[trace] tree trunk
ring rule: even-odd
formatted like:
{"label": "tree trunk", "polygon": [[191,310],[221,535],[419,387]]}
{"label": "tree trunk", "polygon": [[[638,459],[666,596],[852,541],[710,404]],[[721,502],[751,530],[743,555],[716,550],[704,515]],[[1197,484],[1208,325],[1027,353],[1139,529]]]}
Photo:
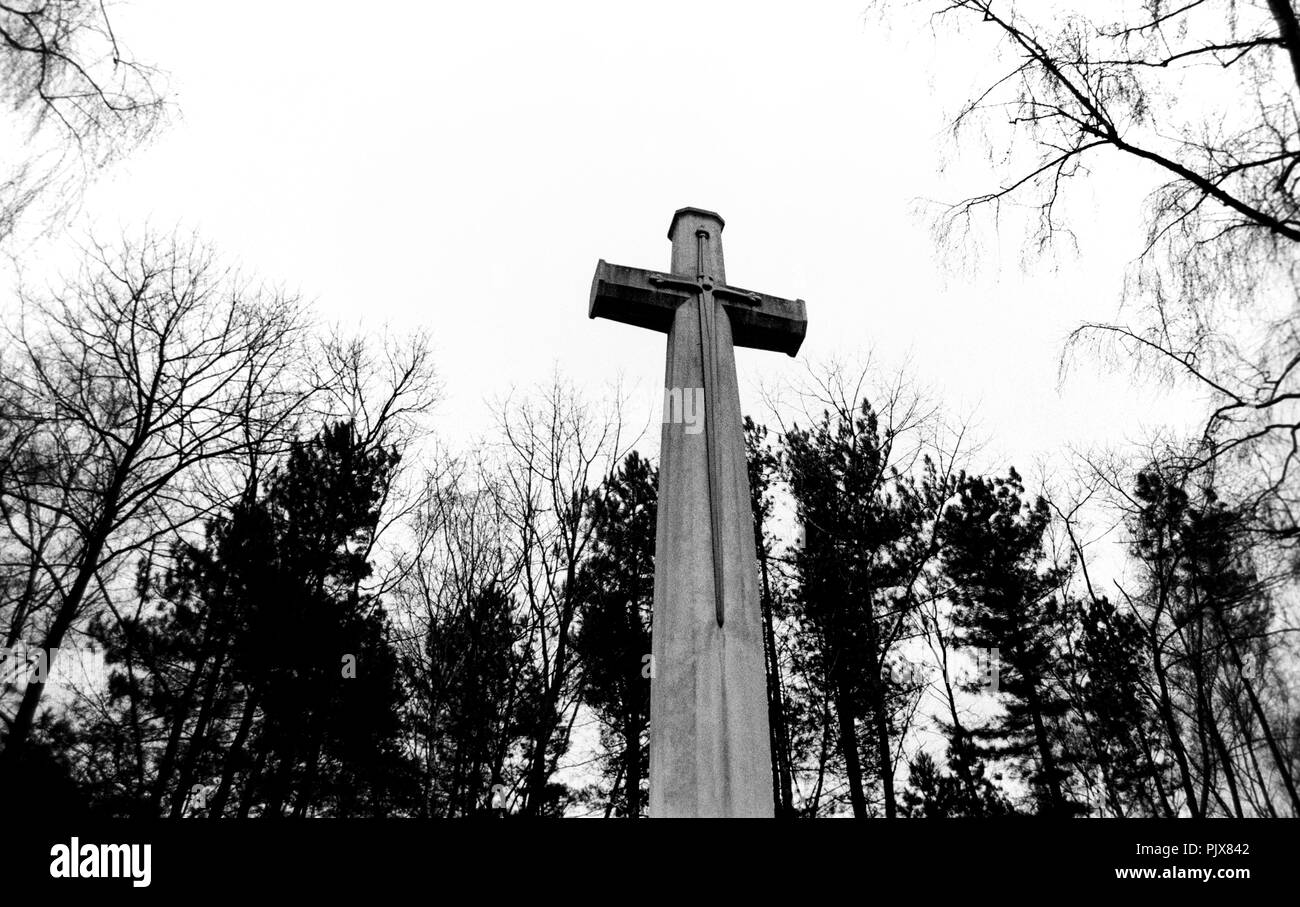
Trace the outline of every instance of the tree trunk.
{"label": "tree trunk", "polygon": [[1138,735],[1150,778],[1154,787],[1165,817],[1170,818],[1176,818],[1176,813],[1169,801],[1158,768],[1155,764],[1149,738],[1143,729],[1139,728]]}
{"label": "tree trunk", "polygon": [[[55,656],[79,611],[87,589],[99,566],[98,561],[107,541],[111,519],[105,515],[97,523],[83,550],[77,573],[48,630],[41,647],[48,653],[47,671],[52,670]],[[37,677],[28,682],[6,738],[5,757],[16,762],[25,752],[38,708],[43,697],[45,677]]]}
{"label": "tree trunk", "polygon": [[256,697],[250,692],[247,697],[243,714],[235,738],[230,747],[224,762],[222,774],[217,791],[209,805],[209,816],[214,819],[222,817],[231,792],[238,761],[243,758],[245,745],[251,731],[256,708]]}
{"label": "tree trunk", "polygon": [[886,819],[896,818],[896,803],[893,780],[892,750],[889,733],[886,688],[882,672],[880,645],[873,599],[866,600],[868,676],[878,766],[884,799]]}
{"label": "tree trunk", "polygon": [[319,767],[321,744],[319,732],[313,738],[306,762],[307,770],[297,796],[293,812],[294,818],[303,818],[308,816],[315,796]]}
{"label": "tree trunk", "polygon": [[538,816],[548,778],[547,765],[547,754],[559,717],[556,712],[564,680],[567,657],[567,636],[569,619],[562,621],[556,649],[551,681],[548,686],[541,711],[541,722],[533,742],[526,785],[525,815]]}
{"label": "tree trunk", "polygon": [[[1234,700],[1234,715],[1235,721],[1245,739],[1247,751],[1254,774],[1253,784],[1256,784],[1263,798],[1268,815],[1272,818],[1279,818],[1276,808],[1268,791],[1267,781],[1257,756],[1254,737],[1250,730],[1249,722],[1241,707],[1240,700]],[[1256,803],[1255,808],[1259,809]]]}
{"label": "tree trunk", "polygon": [[[635,710],[630,707],[625,711],[623,732],[625,745],[624,754],[624,783],[627,818],[638,818],[640,814],[641,755],[640,750],[640,729]],[[637,687],[633,684],[630,695],[635,696]]]}
{"label": "tree trunk", "polygon": [[[54,652],[60,648],[66,635],[81,609],[89,584],[100,568],[100,560],[116,521],[123,488],[145,439],[143,435],[137,434],[123,452],[102,499],[102,509],[83,543],[76,575],[49,628],[43,646],[49,654],[48,670],[53,668]],[[26,750],[37,710],[42,699],[45,686],[44,678],[28,683],[19,707],[10,726],[3,757],[17,761]],[[152,417],[152,400],[143,413],[143,425]]]}
{"label": "tree trunk", "polygon": [[841,754],[845,762],[845,769],[849,784],[851,801],[854,817],[858,819],[865,819],[867,815],[865,795],[862,780],[862,773],[856,735],[854,718],[849,705],[850,699],[843,684],[835,696],[835,703],[838,720],[839,739]]}
{"label": "tree trunk", "polygon": [[948,666],[948,649],[936,616],[933,620],[935,638],[938,648],[937,654],[942,660],[941,667],[941,675],[950,716],[952,739],[950,743],[953,767],[966,792],[969,802],[969,810],[972,816],[984,816],[983,805],[974,782],[971,761],[972,754],[970,737],[960,719]]}
{"label": "tree trunk", "polygon": [[1267,0],[1270,10],[1278,26],[1279,36],[1288,53],[1296,83],[1300,87],[1300,23],[1292,6],[1290,0]]}
{"label": "tree trunk", "polygon": [[1222,767],[1232,801],[1232,811],[1237,818],[1244,818],[1235,772],[1228,749],[1220,731],[1210,703],[1206,697],[1203,684],[1198,680],[1197,688],[1198,698],[1198,707],[1203,725],[1207,728],[1211,743]]}
{"label": "tree trunk", "polygon": [[1292,774],[1281,750],[1252,683],[1245,673],[1244,664],[1234,638],[1225,629],[1220,618],[1220,625],[1229,644],[1230,656],[1246,691],[1251,707],[1292,803],[1293,815],[1300,818],[1300,797]]}
{"label": "tree trunk", "polygon": [[194,781],[198,761],[204,750],[204,742],[212,721],[213,709],[225,660],[224,645],[220,645],[212,663],[212,667],[200,706],[190,744],[186,751],[171,808],[171,818],[180,818],[186,799]]}
{"label": "tree trunk", "polygon": [[1048,736],[1036,683],[1030,682],[1027,697],[1043,776],[1047,786],[1049,797],[1049,814],[1058,817],[1066,817],[1067,810],[1060,784],[1058,765]]}
{"label": "tree trunk", "polygon": [[[257,757],[246,779],[240,802],[238,813],[238,818],[242,820],[248,817],[260,786],[261,775],[264,770],[269,757],[268,750],[261,748],[258,753]],[[268,815],[264,811],[263,816]]]}
{"label": "tree trunk", "polygon": [[1187,754],[1183,744],[1173,708],[1167,680],[1167,673],[1160,655],[1158,641],[1153,630],[1150,640],[1152,663],[1159,685],[1160,696],[1158,709],[1174,752],[1186,803],[1192,818],[1201,818],[1204,814],[1198,807]]}
{"label": "tree trunk", "polygon": [[766,666],[769,715],[769,727],[772,756],[774,812],[777,818],[790,818],[793,814],[793,793],[788,730],[786,725],[779,663],[777,655],[771,597],[768,559],[765,549],[759,548],[759,557],[762,586],[761,601]]}
{"label": "tree trunk", "polygon": [[297,763],[297,747],[285,740],[284,751],[280,753],[269,787],[263,817],[275,819],[283,818],[283,808],[289,797],[293,770]]}
{"label": "tree trunk", "polygon": [[[161,806],[166,790],[176,766],[176,759],[195,693],[199,685],[206,662],[200,662],[194,669],[187,681],[178,702],[169,717],[170,727],[166,744],[158,766],[151,797],[152,812],[156,816],[161,815]],[[176,810],[173,806],[172,817],[176,817]]]}

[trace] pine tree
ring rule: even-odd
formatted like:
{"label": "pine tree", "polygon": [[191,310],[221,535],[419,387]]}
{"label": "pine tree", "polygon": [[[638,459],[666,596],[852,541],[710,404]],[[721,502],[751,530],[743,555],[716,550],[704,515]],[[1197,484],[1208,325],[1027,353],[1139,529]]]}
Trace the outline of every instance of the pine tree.
{"label": "pine tree", "polygon": [[1128,815],[1144,809],[1148,814],[1173,815],[1166,793],[1168,778],[1156,760],[1156,743],[1160,738],[1156,718],[1144,693],[1149,687],[1149,666],[1143,629],[1135,613],[1121,610],[1105,597],[1098,597],[1079,608],[1080,635],[1078,664],[1085,679],[1081,693],[1081,712],[1085,717],[1094,763],[1102,776],[1110,811],[1115,815]]}
{"label": "pine tree", "polygon": [[480,588],[434,617],[426,633],[423,660],[406,664],[406,675],[412,691],[411,730],[425,745],[426,792],[421,813],[428,816],[470,816],[509,807],[503,792],[508,787],[508,759],[525,734],[520,717],[528,710],[521,683],[525,667],[516,643],[522,631],[513,601],[496,584]]}
{"label": "pine tree", "polygon": [[997,693],[1005,712],[974,732],[987,753],[1019,762],[1044,814],[1063,816],[1075,810],[1066,790],[1067,774],[1060,751],[1061,725],[1070,705],[1053,678],[1052,668],[1063,623],[1063,605],[1056,596],[1067,568],[1046,565],[1043,538],[1051,516],[1043,498],[1027,503],[1021,479],[1013,468],[1007,478],[964,477],[958,488],[958,500],[947,508],[943,526],[942,563],[953,587],[954,617],[962,645],[1000,663]]}
{"label": "pine tree", "polygon": [[772,757],[774,813],[779,818],[793,817],[792,747],[787,720],[787,706],[778,641],[777,624],[784,607],[781,579],[774,564],[772,536],[768,529],[773,510],[772,487],[779,477],[781,466],[779,453],[768,440],[768,429],[746,415],[744,422],[747,470],[760,582],[760,606],[764,646],[770,741]]}
{"label": "pine tree", "polygon": [[[403,697],[383,605],[361,587],[370,572],[369,553],[396,453],[361,443],[349,423],[337,423],[292,446],[285,462],[268,476],[264,495],[254,485],[230,513],[210,520],[202,544],[177,543],[171,568],[157,577],[145,563],[138,588],[141,608],[98,630],[113,668],[110,699],[127,717],[118,731],[98,729],[117,742],[117,782],[135,777],[136,811],[176,816],[189,810],[216,817],[234,809],[240,815],[379,815],[410,809],[411,776],[401,749],[399,707]],[[189,801],[196,789],[203,791],[200,808]]]}
{"label": "pine tree", "polygon": [[876,411],[863,399],[856,412],[824,416],[812,429],[794,429],[784,436],[784,462],[804,535],[803,545],[794,558],[799,582],[796,605],[830,702],[834,705],[838,743],[855,818],[867,817],[866,772],[861,758],[858,721],[865,721],[872,759],[868,763],[879,783],[886,817],[896,816],[893,743],[897,735],[896,717],[917,693],[915,686],[897,681],[889,667],[895,645],[914,631],[916,605],[911,583],[927,545],[921,542],[925,520],[910,479],[890,468],[893,436],[881,427]]}
{"label": "pine tree", "polygon": [[604,483],[603,493],[592,496],[590,507],[594,535],[591,554],[579,573],[582,603],[580,623],[575,638],[575,650],[581,663],[583,700],[600,717],[602,739],[607,749],[604,771],[607,779],[618,779],[610,793],[610,805],[623,817],[634,818],[644,814],[646,803],[640,786],[648,771],[648,732],[650,697],[650,635],[654,588],[654,553],[657,512],[657,469],[633,451]]}
{"label": "pine tree", "polygon": [[[901,814],[910,818],[994,817],[1012,814],[1013,809],[998,789],[985,777],[982,762],[975,771],[972,786],[956,775],[942,770],[928,752],[922,751],[909,762],[908,785],[902,794]],[[953,754],[949,752],[949,762],[953,762]]]}
{"label": "pine tree", "polygon": [[[1245,513],[1222,502],[1210,483],[1189,492],[1185,474],[1153,464],[1137,476],[1133,495],[1139,506],[1131,521],[1132,551],[1145,571],[1140,613],[1147,626],[1146,649],[1155,679],[1155,703],[1178,770],[1186,808],[1194,816],[1208,815],[1212,796],[1225,814],[1244,816],[1249,788],[1255,787],[1263,801],[1271,801],[1270,789],[1276,786],[1295,814],[1300,814],[1300,802],[1290,764],[1259,690],[1259,674],[1253,666],[1269,662],[1268,631],[1273,622],[1272,603],[1253,563]],[[1267,761],[1272,763],[1276,782],[1263,771],[1256,751],[1256,734]],[[1227,736],[1234,733],[1233,722],[1233,717],[1247,744],[1237,748]],[[1250,755],[1246,765],[1233,753],[1240,748]],[[1221,774],[1226,790],[1226,800],[1216,781]]]}
{"label": "pine tree", "polygon": [[383,605],[360,588],[372,571],[368,558],[381,507],[397,456],[392,450],[363,447],[349,423],[336,423],[308,442],[294,444],[286,464],[271,480],[266,502],[276,539],[276,571],[284,594],[278,601],[257,597],[249,621],[248,654],[267,667],[260,674],[262,708],[266,716],[260,740],[267,776],[262,809],[273,817],[291,804],[294,815],[308,815],[322,798],[343,814],[388,812],[387,794],[398,780],[399,691],[396,659],[387,643]]}

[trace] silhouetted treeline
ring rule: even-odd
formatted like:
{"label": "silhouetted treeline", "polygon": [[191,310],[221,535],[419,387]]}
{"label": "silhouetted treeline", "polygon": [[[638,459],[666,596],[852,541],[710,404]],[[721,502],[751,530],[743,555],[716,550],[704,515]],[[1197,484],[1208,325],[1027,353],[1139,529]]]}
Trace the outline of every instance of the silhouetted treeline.
{"label": "silhouetted treeline", "polygon": [[[243,280],[194,239],[151,236],[88,250],[83,271],[52,292],[20,291],[0,345],[0,784],[6,807],[156,817],[644,815],[646,803],[656,466],[623,439],[620,409],[586,401],[558,378],[500,406],[489,438],[430,437],[439,387],[426,338],[356,338],[320,329],[294,297]],[[976,130],[1008,171],[999,188],[959,203],[939,231],[1027,193],[1036,247],[1068,234],[1062,193],[1103,147],[1153,167],[1165,182],[1145,202],[1146,241],[1124,290],[1136,322],[1082,324],[1070,338],[1200,387],[1212,402],[1203,433],[1135,454],[1081,458],[1078,478],[1036,488],[1010,465],[978,471],[964,437],[899,383],[874,385],[825,367],[793,425],[746,420],[773,750],[772,797],[777,816],[1300,816],[1300,729],[1296,690],[1296,347],[1294,310],[1295,112],[1299,28],[1294,3],[1147,5],[1117,24],[1074,15],[1058,23],[981,0],[945,0],[931,24],[971,20],[1012,50],[1005,72],[957,115],[953,131],[989,113],[1012,129]],[[123,52],[103,5],[53,0],[0,13],[0,72],[29,144],[0,177],[0,243],[46,204],[53,225],[94,173],[154,132],[165,110],[157,71]],[[1182,104],[1207,97],[1153,82],[1227,51],[1212,70],[1235,117]]]}
{"label": "silhouetted treeline", "polygon": [[[946,0],[910,8],[878,4],[890,18],[917,15],[938,43],[979,41],[993,68],[950,115],[955,150],[977,150],[985,165],[978,186],[956,189],[962,200],[942,210],[933,225],[953,251],[973,251],[964,241],[1013,229],[1031,254],[1073,247],[1093,208],[1075,206],[1074,191],[1126,161],[1143,182],[1110,193],[1101,226],[1122,209],[1143,231],[1122,274],[1113,274],[1114,315],[1077,324],[1065,347],[1062,366],[1099,359],[1140,379],[1175,386],[1205,402],[1200,424],[1154,442],[1144,456],[1089,453],[1070,491],[1047,496],[1049,531],[1074,559],[1075,593],[1058,597],[1060,628],[1048,661],[1063,676],[1063,689],[1038,688],[1028,711],[1041,761],[1039,782],[1051,803],[1103,803],[1106,812],[1205,815],[1295,815],[1297,766],[1295,570],[1296,560],[1297,388],[1300,342],[1295,311],[1299,150],[1291,145],[1300,80],[1300,15],[1294,0],[1133,4],[1112,10],[1085,3],[1062,9],[978,0]],[[1104,499],[1129,548],[1124,565],[1095,541],[1110,536],[1087,511]],[[1070,729],[1053,770],[1041,738],[1059,701]],[[1080,782],[1091,792],[1084,798],[1070,790]],[[973,612],[961,605],[957,629]]]}
{"label": "silhouetted treeline", "polygon": [[[466,455],[451,456],[425,434],[438,388],[424,341],[350,340],[312,327],[292,299],[249,290],[193,243],[156,239],[97,257],[62,296],[27,299],[25,327],[6,350],[0,468],[0,612],[7,648],[0,761],[6,798],[115,815],[163,817],[645,815],[657,472],[622,439],[618,406],[588,402],[562,380],[498,406],[498,429]],[[958,435],[903,387],[873,394],[828,368],[799,420],[778,430],[746,420],[772,725],[774,806],[778,816],[1297,815],[1293,632],[1282,615],[1294,568],[1255,535],[1244,508],[1224,499],[1206,474],[1157,456],[1122,474],[1103,508],[1119,525],[1089,542],[1081,508],[1030,490],[1016,470],[977,475]],[[103,658],[103,673],[74,684],[57,674],[71,647]]]}

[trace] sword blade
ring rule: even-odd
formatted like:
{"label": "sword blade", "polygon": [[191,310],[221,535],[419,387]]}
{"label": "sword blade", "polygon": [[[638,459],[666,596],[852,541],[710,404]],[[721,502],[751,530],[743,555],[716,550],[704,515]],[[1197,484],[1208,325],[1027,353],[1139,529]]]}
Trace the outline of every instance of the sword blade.
{"label": "sword blade", "polygon": [[723,627],[725,594],[722,549],[722,529],[717,497],[721,492],[722,480],[715,433],[716,422],[715,390],[717,383],[717,325],[718,305],[710,289],[703,289],[698,298],[700,330],[702,376],[705,404],[705,435],[707,478],[711,533],[711,550],[714,579],[715,617],[719,627]]}

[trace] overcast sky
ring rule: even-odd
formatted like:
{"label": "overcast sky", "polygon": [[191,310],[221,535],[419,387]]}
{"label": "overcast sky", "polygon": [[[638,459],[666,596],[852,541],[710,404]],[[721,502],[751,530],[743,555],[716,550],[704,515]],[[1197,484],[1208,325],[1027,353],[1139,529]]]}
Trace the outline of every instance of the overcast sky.
{"label": "overcast sky", "polygon": [[[690,204],[721,212],[730,283],[808,302],[809,326],[800,361],[866,354],[888,368],[904,363],[957,416],[975,416],[993,468],[1026,467],[1067,447],[1132,439],[1189,411],[1121,376],[1088,366],[1057,388],[1057,365],[1065,334],[1081,320],[1116,318],[1120,267],[1138,249],[1136,191],[1145,177],[1125,171],[1080,196],[1079,252],[1024,268],[1014,216],[961,265],[934,245],[922,200],[952,200],[993,185],[979,146],[954,147],[942,132],[955,107],[998,70],[979,29],[959,41],[931,34],[922,15],[896,15],[884,24],[859,0],[812,3],[712,2],[390,3],[371,8],[334,2],[134,0],[117,13],[116,30],[138,57],[166,69],[180,114],[167,131],[96,185],[78,221],[105,233],[142,224],[191,227],[242,266],[303,293],[326,321],[432,329],[447,395],[436,421],[452,444],[491,430],[484,401],[546,379],[555,367],[591,389],[622,377],[642,418],[658,418],[665,337],[585,315],[595,261],[666,269],[670,250],[665,234],[673,209]],[[756,387],[795,376],[802,364],[777,353],[738,354],[743,403],[762,417]]]}

